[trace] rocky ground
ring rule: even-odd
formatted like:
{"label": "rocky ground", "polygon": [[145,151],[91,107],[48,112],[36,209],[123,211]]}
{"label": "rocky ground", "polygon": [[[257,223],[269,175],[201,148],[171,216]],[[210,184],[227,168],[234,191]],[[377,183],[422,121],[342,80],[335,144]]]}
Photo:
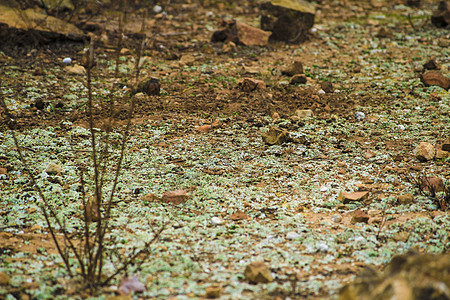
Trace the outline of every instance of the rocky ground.
{"label": "rocky ground", "polygon": [[[435,27],[429,20],[438,3],[424,0],[419,6],[410,6],[413,1],[318,1],[314,25],[303,44],[271,42],[263,46],[247,46],[229,42],[209,42],[223,20],[235,19],[258,28],[260,8],[254,1],[231,2],[203,1],[156,3],[133,7],[123,20],[124,36],[116,75],[116,50],[120,35],[120,10],[83,8],[69,20],[97,37],[95,47],[96,64],[92,70],[95,127],[100,138],[111,127],[111,169],[118,156],[131,93],[136,101],[131,133],[112,211],[110,243],[118,254],[105,265],[106,272],[113,272],[120,258],[153,237],[152,227],[166,226],[159,240],[151,245],[150,257],[141,265],[131,265],[128,275],[135,275],[146,289],[133,296],[146,299],[186,299],[218,296],[223,299],[337,299],[343,286],[356,280],[357,284],[343,289],[340,299],[357,299],[358,289],[384,296],[393,290],[415,297],[426,290],[413,279],[423,276],[429,290],[449,299],[448,257],[450,220],[446,211],[450,173],[450,95],[446,83],[449,76],[450,38],[448,29]],[[90,143],[87,103],[85,48],[90,47],[84,35],[63,41],[59,35],[49,35],[38,46],[18,38],[22,32],[14,32],[1,45],[2,95],[14,118],[14,127],[20,144],[39,185],[69,229],[77,232],[82,220],[79,166],[89,164]],[[123,287],[118,280],[91,296],[66,274],[41,212],[40,201],[16,152],[4,109],[0,121],[0,299],[112,297]],[[135,68],[142,37],[142,23],[148,40],[140,59],[140,79],[153,78],[148,84],[135,85]],[[112,172],[105,175],[105,191],[112,187]],[[70,9],[55,16],[67,20],[71,17]],[[385,266],[399,253],[402,257]],[[88,183],[92,183],[89,169],[86,173]]]}

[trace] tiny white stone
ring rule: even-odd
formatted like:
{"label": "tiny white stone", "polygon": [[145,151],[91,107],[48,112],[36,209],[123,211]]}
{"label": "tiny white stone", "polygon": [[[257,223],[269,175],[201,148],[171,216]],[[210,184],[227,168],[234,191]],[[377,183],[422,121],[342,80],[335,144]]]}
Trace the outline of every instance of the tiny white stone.
{"label": "tiny white stone", "polygon": [[71,64],[72,63],[72,59],[69,57],[65,57],[67,58],[64,58],[62,62],[65,64]]}
{"label": "tiny white stone", "polygon": [[363,120],[365,118],[365,114],[362,112],[356,112],[354,115],[354,117],[358,120]]}
{"label": "tiny white stone", "polygon": [[148,151],[148,148],[144,148],[140,149],[140,152],[143,153],[148,153],[149,149]]}
{"label": "tiny white stone", "polygon": [[320,189],[321,192],[327,192],[329,190],[328,187],[324,186],[323,185]]}
{"label": "tiny white stone", "polygon": [[163,9],[162,6],[158,5],[155,5],[153,8],[154,13],[161,13]]}
{"label": "tiny white stone", "polygon": [[355,237],[355,242],[362,243],[364,243],[366,241],[364,237],[360,236],[356,236],[358,237]]}
{"label": "tiny white stone", "polygon": [[399,130],[403,130],[402,131],[406,129],[404,125],[398,125]]}
{"label": "tiny white stone", "polygon": [[338,214],[334,214],[332,218],[333,222],[338,223],[340,223],[342,220],[342,216]]}
{"label": "tiny white stone", "polygon": [[323,252],[327,252],[329,248],[327,244],[323,243],[319,243],[317,247],[318,249],[318,251]]}
{"label": "tiny white stone", "polygon": [[338,89],[335,89],[334,92],[335,93],[339,93],[342,92]]}
{"label": "tiny white stone", "polygon": [[286,238],[290,240],[293,240],[299,238],[300,236],[299,234],[293,231],[291,231],[287,233]]}
{"label": "tiny white stone", "polygon": [[211,220],[211,224],[215,226],[220,225],[224,222],[223,221],[220,217],[212,217]]}
{"label": "tiny white stone", "polygon": [[326,92],[322,89],[318,91],[318,94],[325,94]]}

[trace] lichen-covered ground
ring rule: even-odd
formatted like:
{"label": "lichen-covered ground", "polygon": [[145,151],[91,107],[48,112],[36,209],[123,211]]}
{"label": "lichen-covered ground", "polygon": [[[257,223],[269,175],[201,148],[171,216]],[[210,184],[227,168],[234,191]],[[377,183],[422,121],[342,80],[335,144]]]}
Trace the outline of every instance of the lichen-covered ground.
{"label": "lichen-covered ground", "polygon": [[[118,253],[125,254],[152,237],[152,229],[167,224],[160,239],[151,246],[151,257],[138,268],[131,267],[128,274],[136,274],[147,290],[138,297],[149,299],[188,299],[205,297],[206,288],[214,284],[222,285],[221,299],[303,299],[334,299],[344,284],[349,283],[362,268],[369,265],[379,269],[395,255],[414,249],[419,252],[442,253],[448,252],[450,220],[447,212],[441,211],[433,199],[419,192],[414,183],[421,175],[441,177],[447,185],[450,180],[449,157],[420,163],[412,152],[421,141],[439,145],[450,135],[450,93],[438,86],[424,87],[416,71],[431,58],[440,63],[442,73],[448,76],[450,65],[449,31],[430,25],[429,17],[436,4],[425,2],[421,8],[412,8],[395,1],[371,1],[380,6],[358,1],[321,1],[310,40],[300,45],[271,44],[266,47],[240,47],[223,54],[221,43],[212,44],[208,41],[222,19],[233,17],[249,24],[258,24],[258,8],[253,2],[204,4],[175,2],[164,8],[167,15],[148,17],[149,30],[157,34],[144,54],[141,71],[142,76],[155,76],[161,81],[161,96],[139,96],[113,211],[111,239]],[[79,229],[81,212],[78,166],[89,163],[90,143],[87,125],[85,76],[68,74],[61,60],[67,56],[79,63],[84,45],[60,43],[35,49],[6,47],[0,58],[2,69],[2,93],[18,124],[16,134],[41,187],[69,228]],[[10,284],[0,286],[0,298],[73,298],[85,296],[67,276],[49,234],[39,207],[40,203],[14,147],[13,141],[2,116],[0,135],[0,167],[7,170],[0,177],[0,272],[11,280]],[[113,92],[120,100],[127,89],[114,89],[114,80],[121,82],[120,88],[131,84],[135,57],[131,42],[128,50],[122,52],[119,78],[113,80],[114,56],[108,47],[98,47],[93,87],[98,135],[102,135],[107,113],[103,105]],[[243,274],[245,267],[252,261],[265,261],[275,280],[266,284],[249,284]],[[267,146],[260,137],[271,125],[286,129],[295,140],[281,145]],[[148,193],[161,196],[165,191],[185,189],[190,197],[187,202],[176,206],[145,198]],[[289,78],[280,71],[295,60],[303,61],[308,83],[290,86]],[[111,162],[118,157],[125,115],[118,113],[114,121]],[[242,91],[238,83],[245,77],[263,80],[267,88],[249,92]],[[370,190],[367,200],[342,204],[339,193]],[[93,19],[111,30],[115,25],[113,11]],[[313,116],[297,121],[290,120],[296,109],[312,109]],[[352,223],[351,219],[359,208],[369,216],[368,223]],[[59,175],[49,175],[44,171],[51,162],[63,168]],[[412,203],[399,204],[396,197],[408,193],[415,194]],[[322,81],[331,82],[336,90],[332,93],[320,93]],[[118,282],[99,292],[98,297],[113,295]],[[207,132],[196,131],[197,126],[210,124],[217,120],[218,125]],[[114,259],[104,266],[109,273],[117,266]],[[376,37],[381,27],[388,32],[387,37]],[[111,186],[112,173],[108,173],[105,191]],[[131,24],[141,24],[136,15],[127,21]]]}

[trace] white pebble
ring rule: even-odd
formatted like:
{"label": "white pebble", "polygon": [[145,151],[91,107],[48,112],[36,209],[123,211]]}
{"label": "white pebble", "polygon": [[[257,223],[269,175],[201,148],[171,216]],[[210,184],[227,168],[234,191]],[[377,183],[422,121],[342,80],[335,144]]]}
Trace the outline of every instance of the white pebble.
{"label": "white pebble", "polygon": [[215,226],[223,224],[223,220],[219,217],[212,217],[211,220],[211,224]]}
{"label": "white pebble", "polygon": [[155,5],[153,8],[154,13],[158,13],[157,14],[162,12],[163,9],[162,6],[158,5]]}
{"label": "white pebble", "polygon": [[65,57],[67,58],[64,58],[62,62],[65,64],[71,64],[72,63],[72,59],[69,57]]}
{"label": "white pebble", "polygon": [[286,238],[290,240],[293,240],[299,238],[300,236],[299,234],[293,231],[291,231],[287,233]]}
{"label": "white pebble", "polygon": [[360,243],[364,243],[366,242],[365,238],[361,236],[357,236],[356,238],[355,236],[355,242]]}
{"label": "white pebble", "polygon": [[326,92],[322,89],[318,91],[318,94],[325,94]]}
{"label": "white pebble", "polygon": [[336,223],[340,223],[342,220],[342,216],[338,214],[334,214],[332,218],[332,221]]}
{"label": "white pebble", "polygon": [[324,186],[323,185],[320,189],[321,192],[327,192],[329,190],[328,187]]}
{"label": "white pebble", "polygon": [[327,244],[323,243],[319,243],[321,244],[318,244],[317,249],[318,247],[318,251],[323,252],[327,252],[329,248]]}
{"label": "white pebble", "polygon": [[402,131],[406,129],[404,125],[398,125],[399,130],[403,130]]}
{"label": "white pebble", "polygon": [[360,120],[364,120],[365,116],[366,115],[362,112],[356,112],[354,115],[354,116],[356,119],[362,121]]}

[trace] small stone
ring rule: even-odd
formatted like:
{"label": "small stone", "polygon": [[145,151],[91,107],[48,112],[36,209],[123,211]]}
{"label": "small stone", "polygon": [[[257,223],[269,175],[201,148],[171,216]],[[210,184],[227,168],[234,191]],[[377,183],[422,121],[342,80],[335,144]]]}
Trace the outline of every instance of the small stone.
{"label": "small stone", "polygon": [[365,223],[367,224],[369,220],[369,215],[360,209],[357,209],[353,214],[351,221],[352,224],[361,223]]}
{"label": "small stone", "polygon": [[157,14],[161,13],[163,10],[162,6],[158,5],[155,5],[153,8],[153,12]]}
{"label": "small stone", "polygon": [[360,121],[364,120],[365,116],[366,115],[362,112],[356,112],[354,115],[355,118]]}
{"label": "small stone", "polygon": [[264,262],[252,262],[245,267],[244,274],[245,278],[251,282],[252,283],[267,283],[273,281],[273,278],[270,272],[270,271]]}
{"label": "small stone", "polygon": [[71,64],[72,63],[72,59],[69,57],[65,57],[67,58],[64,58],[62,62],[65,64]]}
{"label": "small stone", "polygon": [[300,236],[299,234],[293,231],[291,231],[286,234],[286,238],[289,240],[294,240],[299,238]]}
{"label": "small stone", "polygon": [[404,131],[406,129],[404,125],[398,125],[398,129],[402,131]]}
{"label": "small stone", "polygon": [[0,286],[6,286],[11,284],[11,279],[6,273],[2,272],[0,272]]}
{"label": "small stone", "polygon": [[432,70],[431,71],[427,71],[421,75],[421,80],[425,86],[439,86],[447,91],[450,87],[450,78],[447,77],[443,75],[440,71]]}
{"label": "small stone", "polygon": [[414,153],[415,156],[419,161],[424,162],[430,160],[432,160],[434,157],[436,152],[434,146],[431,144],[427,142],[422,142],[415,148]]}
{"label": "small stone", "polygon": [[174,190],[176,191],[171,191],[165,192],[162,196],[161,200],[165,203],[170,203],[176,205],[185,203],[188,199],[189,198],[185,190]]}
{"label": "small stone", "polygon": [[425,191],[430,192],[434,190],[434,192],[443,192],[445,188],[444,182],[441,178],[434,176],[428,176],[430,177],[423,176],[420,180],[420,187],[422,191]]}
{"label": "small stone", "polygon": [[294,114],[291,118],[291,120],[296,121],[301,120],[307,118],[311,118],[313,115],[313,111],[309,109],[305,109],[307,110],[296,110]]}
{"label": "small stone", "polygon": [[76,75],[84,75],[86,74],[86,70],[83,66],[76,64],[72,65],[74,66],[67,66],[63,69],[69,74]]}
{"label": "small stone", "polygon": [[144,201],[147,202],[157,202],[161,200],[159,197],[151,193],[149,193],[141,197],[141,201],[144,202]]}
{"label": "small stone", "polygon": [[319,243],[317,246],[318,251],[321,252],[327,252],[329,249],[328,245],[324,243]]}
{"label": "small stone", "polygon": [[222,47],[222,52],[225,53],[231,53],[236,51],[237,49],[237,47],[235,43],[231,41],[227,41],[229,42],[224,43]]}
{"label": "small stone", "polygon": [[296,74],[292,76],[289,82],[289,84],[293,85],[298,84],[305,84],[307,81],[307,77],[303,74]]}
{"label": "small stone", "polygon": [[210,131],[212,128],[212,126],[210,125],[201,125],[203,126],[199,126],[195,128],[195,130],[201,133],[205,133]]}
{"label": "small stone", "polygon": [[332,83],[330,82],[324,81],[323,80],[320,84],[322,90],[323,90],[327,93],[332,93],[334,92],[334,88]]}
{"label": "small stone", "polygon": [[280,145],[290,140],[289,132],[287,130],[281,129],[277,127],[271,126],[268,132],[262,134],[262,138],[264,142],[265,143],[269,145]]}
{"label": "small stone", "polygon": [[414,195],[409,193],[407,194],[399,195],[397,199],[400,204],[405,205],[403,204],[408,204],[412,203],[414,199]]}
{"label": "small stone", "polygon": [[50,175],[57,175],[61,173],[62,171],[62,167],[57,164],[53,163],[50,163],[47,167],[45,172]]}
{"label": "small stone", "polygon": [[320,192],[326,192],[330,189],[326,186],[323,186],[320,188]]}
{"label": "small stone", "polygon": [[213,299],[218,298],[221,296],[222,292],[222,286],[219,284],[214,284],[206,288],[206,298]]}
{"label": "small stone", "polygon": [[376,154],[372,151],[368,150],[364,153],[366,154],[364,155],[366,159],[370,159],[376,156]]}
{"label": "small stone", "polygon": [[241,90],[245,92],[249,92],[253,91],[257,89],[265,89],[266,87],[264,81],[250,78],[244,78],[240,85],[241,85]]}
{"label": "small stone", "polygon": [[215,226],[223,224],[223,222],[224,222],[222,218],[218,217],[212,217],[211,220],[211,224]]}
{"label": "small stone", "polygon": [[236,221],[249,219],[249,216],[247,215],[243,212],[238,210],[239,211],[237,211],[229,216],[230,219]]}
{"label": "small stone", "polygon": [[296,75],[303,74],[303,65],[301,61],[295,61],[287,68],[282,70],[281,72],[283,75],[292,76]]}
{"label": "small stone", "polygon": [[442,145],[442,150],[445,151],[450,151],[450,137],[446,139]]}
{"label": "small stone", "polygon": [[7,169],[2,167],[0,167],[0,175],[6,175],[7,173]]}
{"label": "small stone", "polygon": [[276,112],[274,112],[271,117],[274,122],[278,120],[279,118],[280,120],[280,115]]}
{"label": "small stone", "polygon": [[147,77],[140,81],[139,82],[132,90],[132,94],[136,94],[140,92],[144,93],[148,95],[159,95],[160,93],[160,80],[154,77]]}
{"label": "small stone", "polygon": [[444,151],[440,149],[436,149],[436,151],[435,158],[438,159],[445,159],[450,157],[450,152],[448,151]]}
{"label": "small stone", "polygon": [[367,199],[369,195],[369,191],[362,191],[349,193],[347,192],[343,192],[341,191],[337,198],[337,199],[345,204],[350,202],[353,201],[362,201]]}
{"label": "small stone", "polygon": [[342,220],[342,216],[338,214],[334,214],[332,217],[332,221],[335,223],[340,223]]}
{"label": "small stone", "polygon": [[385,27],[381,27],[378,31],[375,36],[379,38],[387,38],[391,36],[391,34]]}
{"label": "small stone", "polygon": [[436,61],[433,59],[431,59],[427,61],[423,66],[424,69],[427,70],[439,70],[440,68]]}
{"label": "small stone", "polygon": [[211,42],[226,42],[231,41],[237,44],[242,44],[248,46],[264,46],[268,44],[269,37],[271,33],[252,26],[246,24],[241,22],[232,20],[233,21],[223,21],[221,26],[225,29],[219,30],[214,32],[211,38]]}

